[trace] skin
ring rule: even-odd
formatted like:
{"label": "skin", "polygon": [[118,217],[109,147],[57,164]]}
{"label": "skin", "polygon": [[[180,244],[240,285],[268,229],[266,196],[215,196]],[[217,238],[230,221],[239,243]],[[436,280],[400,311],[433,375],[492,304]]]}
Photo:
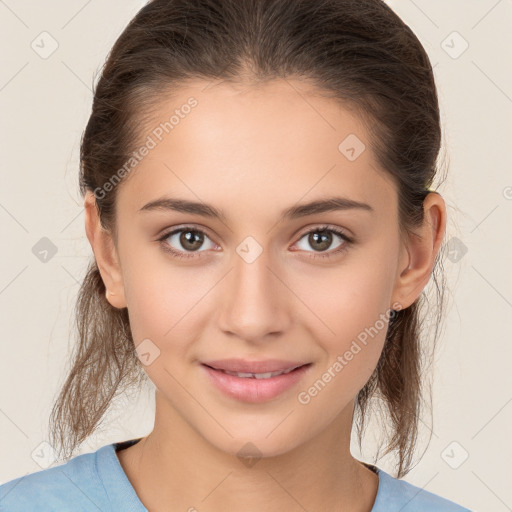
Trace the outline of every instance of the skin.
{"label": "skin", "polygon": [[[425,222],[413,236],[401,241],[398,229],[397,190],[389,175],[378,167],[361,119],[301,81],[288,79],[243,88],[221,83],[192,82],[170,99],[163,99],[151,125],[142,134],[141,140],[193,95],[199,104],[144,158],[117,192],[118,242],[100,227],[92,193],[85,198],[86,230],[113,308],[128,308],[135,346],[148,337],[161,353],[144,369],[157,388],[154,430],[135,445],[118,453],[119,461],[144,505],[152,511],[198,510],[291,511],[371,511],[378,488],[378,477],[350,454],[350,438],[355,396],[371,375],[382,351],[387,328],[383,328],[307,405],[298,402],[297,393],[308,389],[350,346],[355,338],[398,302],[403,309],[414,303],[428,282],[445,232],[446,206],[439,193],[430,193],[424,201]],[[307,379],[272,400],[255,405],[224,396],[210,384],[198,362],[228,357],[251,359],[280,358],[314,363]],[[374,211],[354,210],[326,212],[279,222],[282,209],[334,194],[370,204]],[[170,211],[138,212],[142,205],[166,195],[211,204],[225,213],[226,221]],[[345,241],[332,233],[332,242],[319,252],[304,233],[325,224],[343,229],[355,239],[340,255],[333,252]],[[183,225],[190,225],[208,232],[198,252],[180,244],[179,234],[158,243],[159,236]],[[350,134],[356,134],[367,148],[352,162],[337,147]],[[235,250],[247,236],[252,236],[263,250],[250,265]],[[262,457],[249,468],[236,454],[248,441],[257,447]],[[194,257],[178,260],[162,249],[165,243]],[[313,257],[330,252],[331,258]]]}

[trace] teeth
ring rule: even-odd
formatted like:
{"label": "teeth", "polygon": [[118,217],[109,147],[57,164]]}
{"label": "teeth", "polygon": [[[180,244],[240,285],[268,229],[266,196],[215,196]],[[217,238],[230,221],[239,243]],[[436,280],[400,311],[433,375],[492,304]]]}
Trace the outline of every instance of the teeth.
{"label": "teeth", "polygon": [[269,372],[265,373],[253,373],[237,372],[233,372],[222,370],[221,371],[229,375],[245,378],[267,379],[273,377],[283,374],[286,374],[294,370],[296,368],[292,368],[284,371]]}

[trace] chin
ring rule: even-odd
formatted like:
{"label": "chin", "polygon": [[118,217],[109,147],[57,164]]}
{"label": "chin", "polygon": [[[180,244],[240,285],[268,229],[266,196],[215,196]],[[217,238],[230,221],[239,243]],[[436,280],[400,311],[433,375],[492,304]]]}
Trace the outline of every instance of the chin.
{"label": "chin", "polygon": [[206,439],[210,444],[214,446],[219,450],[236,457],[240,459],[246,466],[251,467],[252,462],[262,458],[276,457],[287,453],[293,450],[300,444],[300,440],[296,438],[296,442],[292,442],[294,438],[290,432],[283,429],[280,436],[275,431],[267,437],[267,431],[254,432],[252,436],[247,430],[243,435],[237,435],[232,431],[233,438],[226,435],[219,439]]}

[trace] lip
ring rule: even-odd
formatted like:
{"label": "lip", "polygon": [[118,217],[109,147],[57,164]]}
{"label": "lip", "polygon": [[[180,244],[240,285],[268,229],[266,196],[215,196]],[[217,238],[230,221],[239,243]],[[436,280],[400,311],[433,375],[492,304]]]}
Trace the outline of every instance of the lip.
{"label": "lip", "polygon": [[232,359],[226,359],[211,361],[202,361],[202,364],[209,366],[215,369],[235,372],[256,373],[265,373],[270,372],[283,371],[301,366],[309,362],[294,361],[277,359],[269,359],[257,361],[253,361],[242,359],[230,358]]}
{"label": "lip", "polygon": [[[208,376],[217,389],[227,396],[243,402],[256,403],[260,403],[274,399],[297,384],[308,372],[313,363],[307,363],[293,370],[288,373],[264,379],[260,379],[249,377],[240,377],[226,374],[203,363],[200,365]],[[246,373],[268,373],[260,371],[256,372],[252,371]],[[241,370],[232,370],[237,371],[241,372]]]}

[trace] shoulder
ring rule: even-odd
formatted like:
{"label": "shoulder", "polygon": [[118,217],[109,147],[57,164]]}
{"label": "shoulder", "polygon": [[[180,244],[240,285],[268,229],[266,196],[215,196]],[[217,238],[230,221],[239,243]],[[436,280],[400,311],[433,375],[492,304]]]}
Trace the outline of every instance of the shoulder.
{"label": "shoulder", "polygon": [[97,469],[97,463],[98,453],[108,450],[109,446],[105,446],[95,452],[79,455],[62,464],[19,477],[0,486],[0,510],[7,512],[52,511],[71,511],[70,504],[73,504],[72,509],[84,511],[93,510],[109,510],[108,497]]}
{"label": "shoulder", "polygon": [[470,510],[447,499],[400,479],[395,478],[381,469],[376,467],[379,477],[379,486],[375,503],[371,512],[388,512],[396,510],[402,512],[471,512]]}

